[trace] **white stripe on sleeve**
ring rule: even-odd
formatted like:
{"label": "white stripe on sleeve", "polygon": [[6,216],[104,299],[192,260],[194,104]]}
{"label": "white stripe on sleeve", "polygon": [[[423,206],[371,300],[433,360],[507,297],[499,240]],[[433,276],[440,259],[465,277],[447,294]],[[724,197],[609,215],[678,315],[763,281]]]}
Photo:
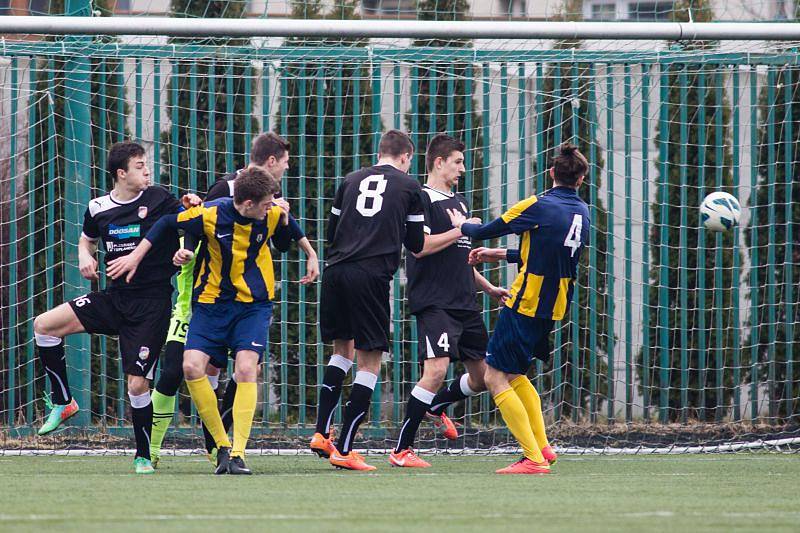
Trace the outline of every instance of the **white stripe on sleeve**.
{"label": "white stripe on sleeve", "polygon": [[424,222],[424,215],[422,214],[411,214],[413,215],[408,215],[406,221],[409,222]]}
{"label": "white stripe on sleeve", "polygon": [[332,206],[331,209],[331,213],[334,215],[338,216],[341,214],[341,210],[337,208]]}

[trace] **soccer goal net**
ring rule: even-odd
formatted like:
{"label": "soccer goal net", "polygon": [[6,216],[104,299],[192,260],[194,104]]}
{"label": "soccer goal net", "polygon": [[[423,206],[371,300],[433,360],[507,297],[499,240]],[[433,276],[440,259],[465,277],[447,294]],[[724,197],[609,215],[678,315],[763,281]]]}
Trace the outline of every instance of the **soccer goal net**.
{"label": "soccer goal net", "polygon": [[[133,138],[146,146],[154,180],[176,192],[205,192],[218,177],[247,165],[250,142],[260,131],[275,131],[292,143],[290,167],[281,184],[295,214],[324,262],[325,228],[335,187],[346,173],[374,162],[379,135],[391,127],[407,130],[418,148],[410,173],[425,181],[424,147],[433,134],[445,131],[466,143],[466,171],[458,187],[484,222],[495,218],[519,200],[552,186],[548,170],[556,147],[567,140],[579,146],[591,165],[580,195],[589,204],[592,224],[571,310],[554,332],[550,361],[537,361],[529,376],[541,395],[551,438],[563,450],[621,452],[763,449],[797,449],[800,438],[800,181],[800,74],[796,42],[776,33],[689,35],[690,25],[663,27],[648,40],[644,34],[593,34],[579,24],[569,38],[528,27],[519,35],[497,38],[506,23],[487,24],[471,38],[441,34],[398,36],[398,24],[381,36],[345,28],[338,34],[244,32],[229,20],[232,37],[199,30],[178,36],[168,27],[158,36],[148,18],[125,19],[126,31],[32,31],[4,25],[0,65],[0,234],[2,341],[0,364],[0,449],[15,450],[107,449],[130,446],[131,436],[124,377],[114,337],[77,335],[67,340],[68,369],[81,412],[53,437],[37,438],[47,387],[32,341],[34,316],[94,288],[77,271],[77,244],[87,201],[110,188],[104,155],[113,142]],[[305,258],[295,249],[275,258],[279,287],[267,358],[263,366],[252,446],[263,449],[303,449],[314,428],[318,388],[330,350],[319,337],[319,284],[300,286]],[[416,323],[407,308],[405,271],[402,266],[392,282],[391,345],[358,447],[390,448],[401,424],[408,395],[422,373]],[[496,451],[515,445],[487,392],[448,410],[459,427],[460,439],[450,443],[423,424],[418,448]],[[714,190],[732,193],[743,207],[740,225],[722,233],[705,230],[698,212],[702,199]],[[165,448],[201,448],[198,419],[184,388]],[[481,266],[491,282],[508,287],[517,272],[514,267]],[[485,322],[491,331],[500,305],[481,293]],[[491,242],[497,246],[517,246],[514,236]],[[448,379],[460,373],[460,363],[451,367]],[[652,27],[629,24],[645,33]]]}

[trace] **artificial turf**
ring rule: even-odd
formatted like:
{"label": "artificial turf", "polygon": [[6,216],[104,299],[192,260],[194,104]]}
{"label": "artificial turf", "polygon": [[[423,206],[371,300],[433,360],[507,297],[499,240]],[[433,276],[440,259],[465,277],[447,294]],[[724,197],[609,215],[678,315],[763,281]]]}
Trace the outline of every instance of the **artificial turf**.
{"label": "artificial turf", "polygon": [[584,531],[797,531],[800,517],[800,455],[741,454],[733,455],[649,456],[562,456],[549,476],[499,476],[492,472],[516,459],[510,456],[427,456],[434,468],[419,470],[390,468],[384,456],[368,456],[367,461],[379,467],[374,473],[336,471],[326,461],[308,456],[250,456],[247,461],[255,476],[213,476],[205,457],[165,457],[155,476],[135,476],[129,457],[22,457],[0,456],[0,531],[178,531],[287,530],[348,532],[355,531]]}

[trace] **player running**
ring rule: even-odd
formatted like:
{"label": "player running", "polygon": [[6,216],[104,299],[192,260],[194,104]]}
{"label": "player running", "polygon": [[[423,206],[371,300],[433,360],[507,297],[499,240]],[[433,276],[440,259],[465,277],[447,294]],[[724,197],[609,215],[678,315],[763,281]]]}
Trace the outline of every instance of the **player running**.
{"label": "player running", "polygon": [[[164,217],[130,255],[109,264],[109,274],[116,279],[126,274],[128,279],[134,276],[138,265],[152,247],[181,229],[207,241],[206,251],[200,259],[201,265],[196,284],[191,318],[186,338],[183,367],[186,382],[199,415],[214,438],[218,449],[216,474],[252,474],[244,462],[244,455],[251,428],[257,400],[257,367],[264,355],[272,313],[275,284],[269,241],[280,251],[287,251],[290,241],[290,231],[280,222],[285,210],[273,204],[273,194],[278,191],[277,181],[261,169],[248,168],[237,176],[233,199],[215,200],[175,216]],[[225,430],[217,407],[217,398],[207,378],[206,367],[212,359],[218,368],[225,365],[230,349],[233,353],[238,384],[233,405],[234,438],[232,447]],[[184,249],[181,254],[188,256],[193,252]]]}
{"label": "player running", "polygon": [[[182,368],[184,345],[191,315],[191,303],[196,267],[195,256],[203,254],[203,249],[195,250],[195,237],[186,234],[183,249],[196,251],[189,261],[182,265],[178,280],[178,297],[173,310],[165,352],[164,365],[153,395],[153,426],[151,442],[151,454],[153,465],[157,466],[164,438],[174,414],[176,394],[183,380]],[[278,135],[269,132],[258,135],[252,143],[248,168],[256,168],[264,171],[278,183],[288,167],[290,144]],[[306,275],[299,280],[301,284],[312,284],[319,275],[318,259],[315,251],[295,220],[288,214],[288,203],[281,199],[275,199],[287,212],[284,222],[288,224],[291,237],[306,254]],[[236,179],[243,169],[226,175],[215,182],[209,190],[205,198],[206,202],[223,198],[232,198]],[[233,423],[232,410],[236,389],[235,372],[230,377],[224,392],[220,411],[226,434]],[[216,443],[206,427],[202,425],[207,453],[210,460],[216,465]],[[213,390],[219,387],[220,369],[215,367],[212,361],[206,372]]]}
{"label": "player running", "polygon": [[[389,456],[389,462],[396,467],[430,467],[429,463],[418,457],[412,449],[420,423],[427,413],[438,419],[438,426],[446,428],[445,438],[457,439],[457,430],[444,412],[449,405],[484,391],[485,358],[488,336],[476,298],[476,285],[502,303],[508,296],[508,291],[494,286],[467,262],[472,242],[451,224],[447,211],[452,209],[468,217],[469,207],[466,198],[453,191],[464,171],[464,144],[449,135],[437,134],[428,144],[426,152],[427,181],[423,189],[423,200],[425,243],[421,252],[407,256],[408,298],[410,311],[417,319],[420,353],[425,355],[422,377],[411,392],[396,448]],[[463,361],[467,372],[452,381],[448,387],[441,388],[451,361]],[[469,220],[480,224],[479,218]]]}
{"label": "player running", "polygon": [[[380,373],[382,353],[389,350],[390,299],[390,282],[399,265],[402,246],[414,253],[421,252],[424,244],[422,200],[420,184],[408,175],[414,146],[407,134],[391,129],[381,137],[377,165],[358,170],[347,175],[336,193],[329,220],[327,238],[330,248],[327,267],[323,275],[320,308],[322,337],[325,342],[332,342],[334,351],[325,373],[319,396],[316,433],[310,447],[322,456],[328,456],[332,465],[350,470],[375,470],[352,447],[353,440],[368,411],[371,397]],[[331,418],[339,397],[343,380],[352,365],[355,350],[358,368],[344,412],[342,430],[335,448],[330,439]]]}
{"label": "player running", "polygon": [[[172,257],[178,247],[177,235],[163,240],[148,256],[135,280],[114,279],[105,289],[81,296],[37,316],[34,322],[35,341],[39,358],[50,381],[54,401],[47,420],[39,431],[39,435],[50,433],[64,421],[78,412],[78,406],[71,394],[68,382],[63,337],[71,334],[84,332],[119,336],[119,350],[127,380],[136,446],[134,465],[136,474],[151,474],[150,438],[153,409],[150,393],[150,384],[169,325],[172,287],[171,278],[176,270],[172,263]],[[104,244],[106,265],[129,255],[162,216],[177,216],[182,204],[161,186],[152,186],[144,148],[134,142],[120,142],[109,149],[107,167],[115,185],[109,194],[93,199],[85,212],[82,233],[78,246],[80,272],[85,279],[98,282],[96,254],[99,240]],[[200,199],[192,194],[183,198],[194,204],[200,204]]]}
{"label": "player running", "polygon": [[588,208],[577,192],[588,170],[588,162],[575,146],[567,143],[562,145],[550,171],[555,186],[538,196],[534,195],[518,203],[493,222],[483,225],[470,224],[462,212],[455,210],[448,211],[452,222],[465,235],[477,240],[494,238],[513,233],[520,235],[519,251],[479,248],[471,252],[472,262],[504,259],[519,263],[519,273],[511,288],[511,294],[500,314],[488,347],[485,382],[506,424],[523,449],[524,457],[510,466],[496,471],[502,474],[545,474],[550,472],[550,463],[555,462],[556,456],[547,440],[539,395],[526,375],[534,357],[546,360],[551,352],[549,337],[555,323],[567,315],[571,300],[581,254],[587,242],[590,222]]}

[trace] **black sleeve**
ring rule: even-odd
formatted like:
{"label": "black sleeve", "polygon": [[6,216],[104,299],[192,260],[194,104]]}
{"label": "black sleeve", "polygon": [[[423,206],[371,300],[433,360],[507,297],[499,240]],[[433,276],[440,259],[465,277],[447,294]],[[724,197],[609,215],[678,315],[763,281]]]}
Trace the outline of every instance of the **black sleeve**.
{"label": "black sleeve", "polygon": [[337,226],[341,212],[341,207],[343,202],[343,198],[345,183],[342,183],[336,193],[329,217],[326,234],[326,239],[329,245],[332,243],[335,236]]}
{"label": "black sleeve", "polygon": [[200,239],[192,233],[186,232],[183,237],[183,248],[188,250],[195,251],[200,241]]}
{"label": "black sleeve", "polygon": [[90,209],[87,207],[84,214],[84,220],[82,230],[82,235],[86,238],[92,241],[97,241],[100,237],[100,231],[95,220],[91,215]]}
{"label": "black sleeve", "polygon": [[521,257],[519,249],[507,249],[507,255],[506,259],[507,263],[515,263],[520,266],[522,265]]}
{"label": "black sleeve", "polygon": [[424,231],[425,221],[422,194],[421,188],[417,188],[413,195],[406,220],[406,232],[403,244],[407,249],[413,253],[420,253],[424,247]]}
{"label": "black sleeve", "polygon": [[230,190],[230,186],[227,179],[221,179],[214,183],[206,195],[203,201],[210,201],[222,198],[231,198]]}

